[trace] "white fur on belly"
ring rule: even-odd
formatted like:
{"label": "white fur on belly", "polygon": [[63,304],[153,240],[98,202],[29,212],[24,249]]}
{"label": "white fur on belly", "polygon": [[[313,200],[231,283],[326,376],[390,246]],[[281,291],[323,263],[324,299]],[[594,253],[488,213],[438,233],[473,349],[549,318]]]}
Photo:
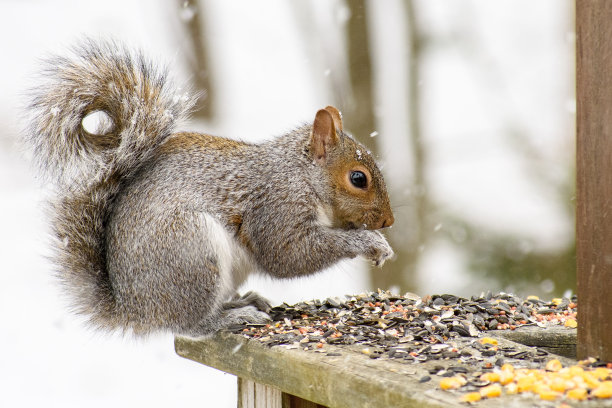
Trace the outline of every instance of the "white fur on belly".
{"label": "white fur on belly", "polygon": [[219,292],[221,296],[216,297],[222,302],[227,300],[234,294],[236,290],[256,268],[256,266],[252,258],[246,250],[226,228],[214,217],[207,213],[202,213],[202,219],[208,242],[206,244],[212,251],[217,261],[219,270],[220,278]]}

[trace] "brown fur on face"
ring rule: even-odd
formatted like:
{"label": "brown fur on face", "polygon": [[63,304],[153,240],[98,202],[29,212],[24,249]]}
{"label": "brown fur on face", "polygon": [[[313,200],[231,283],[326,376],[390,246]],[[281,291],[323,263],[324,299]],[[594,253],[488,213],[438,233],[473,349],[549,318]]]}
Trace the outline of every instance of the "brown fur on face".
{"label": "brown fur on face", "polygon": [[[315,162],[326,168],[330,176],[330,182],[333,193],[332,204],[334,211],[334,226],[346,229],[364,228],[373,230],[391,226],[394,220],[384,180],[376,163],[365,147],[343,132],[339,112],[334,107],[328,107],[317,112],[313,126],[312,144]],[[366,186],[362,188],[355,186],[351,181],[350,176],[353,171],[360,171],[364,173],[367,179]]]}

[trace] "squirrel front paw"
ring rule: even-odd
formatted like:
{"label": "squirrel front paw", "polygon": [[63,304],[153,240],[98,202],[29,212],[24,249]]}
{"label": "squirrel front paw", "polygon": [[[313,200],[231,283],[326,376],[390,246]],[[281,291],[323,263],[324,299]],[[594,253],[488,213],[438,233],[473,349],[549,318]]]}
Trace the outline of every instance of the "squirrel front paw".
{"label": "squirrel front paw", "polygon": [[382,267],[385,261],[393,257],[394,255],[393,249],[391,247],[384,236],[380,232],[376,231],[364,231],[368,233],[368,244],[364,253],[364,256],[371,261],[372,261],[375,266]]}

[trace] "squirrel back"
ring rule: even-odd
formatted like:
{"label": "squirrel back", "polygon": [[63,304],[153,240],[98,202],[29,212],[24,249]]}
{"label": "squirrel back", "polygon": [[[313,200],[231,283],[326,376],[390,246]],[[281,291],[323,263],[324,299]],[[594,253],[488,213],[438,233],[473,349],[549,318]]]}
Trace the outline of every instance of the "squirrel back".
{"label": "squirrel back", "polygon": [[[58,199],[51,203],[52,229],[54,252],[53,257],[60,279],[73,300],[76,312],[90,316],[92,324],[99,327],[127,327],[126,322],[120,322],[105,260],[106,247],[105,226],[107,214],[122,183],[151,158],[158,147],[172,134],[176,122],[186,117],[196,100],[186,94],[177,94],[176,89],[167,78],[167,72],[155,66],[141,54],[132,52],[122,45],[112,41],[104,42],[86,40],[72,50],[72,56],[51,58],[45,62],[42,74],[43,82],[31,91],[30,126],[25,136],[32,149],[34,160],[43,175],[55,184]],[[97,114],[100,121],[96,129],[84,129],[83,120]]]}

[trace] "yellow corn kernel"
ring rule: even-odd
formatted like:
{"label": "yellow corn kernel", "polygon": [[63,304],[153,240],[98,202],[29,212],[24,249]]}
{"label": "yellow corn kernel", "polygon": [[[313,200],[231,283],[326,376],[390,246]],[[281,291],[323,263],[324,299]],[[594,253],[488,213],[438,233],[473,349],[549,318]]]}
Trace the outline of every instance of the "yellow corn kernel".
{"label": "yellow corn kernel", "polygon": [[489,337],[484,337],[479,340],[479,341],[481,344],[485,344],[498,345],[498,341],[496,339]]}
{"label": "yellow corn kernel", "polygon": [[551,303],[552,303],[557,306],[563,301],[562,298],[553,298],[552,300],[551,298]]}
{"label": "yellow corn kernel", "polygon": [[576,320],[574,319],[567,319],[564,324],[565,327],[574,328],[576,328],[578,324]]}
{"label": "yellow corn kernel", "polygon": [[480,394],[482,397],[491,398],[499,397],[502,393],[502,389],[500,385],[498,384],[491,384],[493,385],[486,386],[480,389]]}
{"label": "yellow corn kernel", "polygon": [[550,401],[555,400],[563,394],[556,392],[549,389],[544,389],[539,391],[540,400],[541,399]]}
{"label": "yellow corn kernel", "polygon": [[583,384],[579,382],[572,379],[573,380],[566,380],[565,384],[566,386],[566,391],[569,390],[577,388],[587,388],[584,386],[582,386]]}
{"label": "yellow corn kernel", "polygon": [[539,382],[535,382],[533,386],[532,392],[536,393],[537,394],[547,393],[551,391],[550,387],[547,384]]}
{"label": "yellow corn kernel", "polygon": [[444,390],[450,390],[459,388],[464,385],[465,385],[467,381],[466,380],[465,378],[458,376],[454,376],[456,377],[451,377],[443,378],[440,382],[440,388]]}
{"label": "yellow corn kernel", "polygon": [[499,375],[500,376],[499,381],[501,385],[506,385],[512,382],[513,382],[515,376],[513,372],[505,371],[501,371]]}
{"label": "yellow corn kernel", "polygon": [[536,380],[537,379],[533,376],[525,376],[523,377],[518,379],[517,384],[517,391],[520,393],[533,391]]}
{"label": "yellow corn kernel", "polygon": [[545,367],[547,371],[550,371],[555,372],[561,370],[562,366],[561,362],[557,359],[553,359],[547,362]]}
{"label": "yellow corn kernel", "polygon": [[499,382],[500,380],[500,373],[496,372],[488,372],[481,375],[480,378],[481,381],[495,382]]}
{"label": "yellow corn kernel", "polygon": [[574,384],[574,387],[571,388],[583,388],[588,390],[589,388],[582,377],[576,376],[572,378],[571,382],[575,383]]}
{"label": "yellow corn kernel", "polygon": [[584,373],[584,369],[582,367],[575,365],[570,367],[569,368],[569,372],[571,375],[572,376],[579,376],[583,374]]}
{"label": "yellow corn kernel", "polygon": [[611,398],[612,396],[612,381],[605,381],[600,384],[599,387],[595,388],[591,393],[591,395],[596,397],[599,398]]}
{"label": "yellow corn kernel", "polygon": [[527,300],[539,300],[539,297],[535,295],[529,295],[531,296],[527,296]]}
{"label": "yellow corn kernel", "polygon": [[588,395],[588,393],[586,389],[582,388],[577,388],[567,391],[566,395],[568,399],[574,400],[578,400],[578,401],[587,399]]}
{"label": "yellow corn kernel", "polygon": [[529,370],[528,371],[528,376],[534,377],[538,381],[544,379],[547,373],[543,370],[537,369],[531,369]]}
{"label": "yellow corn kernel", "polygon": [[550,389],[554,391],[563,393],[564,392],[569,388],[568,383],[570,382],[562,378],[553,378],[550,383]]}
{"label": "yellow corn kernel", "polygon": [[569,380],[574,376],[571,372],[569,367],[565,367],[555,373],[557,377],[555,378],[561,378],[565,380]]}
{"label": "yellow corn kernel", "polygon": [[460,398],[462,402],[477,402],[481,400],[481,394],[478,392],[472,392],[464,395]]}
{"label": "yellow corn kernel", "polygon": [[612,372],[612,370],[609,369],[605,367],[598,367],[593,370],[593,372],[594,376],[598,379],[603,381],[604,380],[608,378]]}
{"label": "yellow corn kernel", "polygon": [[591,371],[583,373],[581,378],[583,379],[588,388],[593,389],[597,388],[600,386],[601,382],[592,371]]}
{"label": "yellow corn kernel", "polygon": [[506,363],[501,366],[501,371],[506,372],[513,372],[515,371],[514,366],[508,363]]}
{"label": "yellow corn kernel", "polygon": [[518,391],[518,387],[516,383],[512,382],[505,386],[505,388],[506,394],[513,395],[513,394],[517,394]]}

